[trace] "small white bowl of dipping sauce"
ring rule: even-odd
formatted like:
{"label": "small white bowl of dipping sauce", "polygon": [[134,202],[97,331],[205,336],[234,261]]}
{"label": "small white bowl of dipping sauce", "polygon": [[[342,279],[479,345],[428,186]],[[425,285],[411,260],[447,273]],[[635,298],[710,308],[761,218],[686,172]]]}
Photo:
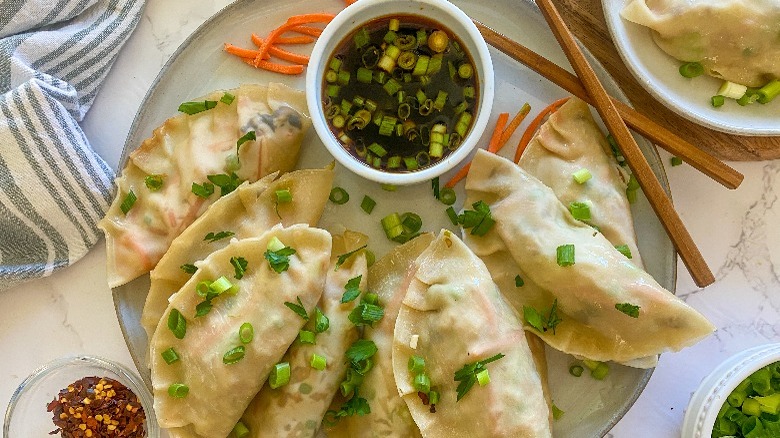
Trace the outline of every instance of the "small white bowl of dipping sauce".
{"label": "small white bowl of dipping sauce", "polygon": [[[453,168],[472,152],[486,128],[491,110],[495,86],[493,67],[487,44],[472,21],[464,12],[445,0],[361,0],[344,9],[326,27],[313,48],[306,76],[307,103],[316,132],[328,150],[341,165],[364,178],[384,184],[407,185],[429,180]],[[441,33],[433,32],[443,32],[447,37],[446,45],[441,45]]]}

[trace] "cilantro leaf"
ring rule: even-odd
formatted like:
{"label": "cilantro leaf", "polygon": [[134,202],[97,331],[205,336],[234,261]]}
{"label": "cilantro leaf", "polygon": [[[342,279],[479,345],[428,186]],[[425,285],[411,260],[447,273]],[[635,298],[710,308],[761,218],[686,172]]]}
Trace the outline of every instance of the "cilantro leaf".
{"label": "cilantro leaf", "polygon": [[211,243],[226,238],[234,236],[235,233],[230,231],[219,231],[221,232],[213,233],[215,232],[210,232],[204,237],[204,241],[207,241]]}
{"label": "cilantro leaf", "polygon": [[483,236],[492,228],[495,223],[491,216],[490,208],[487,204],[480,200],[472,204],[473,210],[466,210],[458,216],[458,222],[465,228],[471,228],[470,234],[479,236]]}
{"label": "cilantro leaf", "polygon": [[208,175],[207,179],[216,186],[220,188],[220,196],[223,196],[235,190],[243,181],[233,172],[229,174],[218,174]]}
{"label": "cilantro leaf", "polygon": [[327,316],[323,314],[323,313],[319,307],[315,307],[315,333],[321,333],[327,331],[329,327],[329,320]]}
{"label": "cilantro leaf", "polygon": [[304,307],[300,298],[296,297],[298,304],[287,302],[283,304],[286,306],[302,318],[307,321],[310,319]]}
{"label": "cilantro leaf", "polygon": [[629,303],[615,303],[615,308],[621,312],[633,318],[639,318],[639,312],[640,306],[633,305]]}
{"label": "cilantro leaf", "polygon": [[297,252],[293,248],[285,247],[276,251],[267,250],[264,254],[265,259],[269,262],[269,266],[277,273],[281,273],[285,271],[289,268],[289,256],[293,255]]}
{"label": "cilantro leaf", "polygon": [[231,257],[230,262],[234,268],[235,272],[234,277],[237,279],[241,279],[245,273],[248,263],[245,258],[238,256],[240,257]]}
{"label": "cilantro leaf", "polygon": [[346,262],[346,260],[350,258],[351,256],[364,249],[367,248],[367,244],[362,246],[354,250],[344,254],[338,256],[335,268],[335,270],[338,270],[341,265]]}
{"label": "cilantro leaf", "polygon": [[353,278],[348,281],[345,286],[345,291],[341,299],[341,303],[347,303],[355,300],[360,294],[359,285],[363,276],[361,275]]}
{"label": "cilantro leaf", "polygon": [[192,193],[193,193],[199,197],[203,198],[207,198],[214,193],[214,185],[209,182],[205,182],[201,185],[194,182],[193,181],[191,189]]}
{"label": "cilantro leaf", "polygon": [[184,272],[188,274],[194,274],[197,270],[198,268],[193,264],[184,264],[180,266],[180,269]]}
{"label": "cilantro leaf", "polygon": [[373,341],[365,339],[359,339],[353,343],[345,353],[346,358],[353,364],[357,364],[375,355],[378,349]]}

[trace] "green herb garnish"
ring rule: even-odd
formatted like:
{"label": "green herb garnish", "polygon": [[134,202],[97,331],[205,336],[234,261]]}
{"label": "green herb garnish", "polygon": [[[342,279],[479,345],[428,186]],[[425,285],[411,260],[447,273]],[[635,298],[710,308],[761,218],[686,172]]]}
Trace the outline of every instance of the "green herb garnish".
{"label": "green herb garnish", "polygon": [[557,299],[555,299],[546,317],[534,308],[529,306],[523,306],[523,313],[525,321],[540,332],[545,332],[548,330],[552,330],[554,335],[557,325],[562,321],[557,312]]}
{"label": "green herb garnish", "polygon": [[230,262],[234,269],[235,273],[234,278],[238,279],[242,278],[246,270],[248,263],[245,258],[238,256],[240,257],[231,257]]}
{"label": "green herb garnish", "polygon": [[222,239],[231,237],[235,235],[235,233],[231,231],[219,231],[221,232],[213,233],[215,232],[210,232],[205,236],[203,240],[212,243],[214,242]]}
{"label": "green herb garnish", "polygon": [[457,392],[457,396],[456,401],[459,401],[473,386],[477,381],[477,374],[487,370],[485,366],[489,363],[494,362],[506,356],[500,353],[487,359],[469,364],[465,364],[461,369],[455,372],[454,376],[454,380],[460,382],[456,390]]}
{"label": "green herb garnish", "polygon": [[178,111],[190,115],[196,114],[213,108],[217,106],[217,101],[203,100],[205,101],[192,101],[183,103],[178,107]]}
{"label": "green herb garnish", "polygon": [[296,253],[295,249],[288,247],[284,247],[275,251],[269,249],[264,254],[265,259],[269,262],[269,266],[277,273],[281,273],[285,271],[289,268],[289,256],[293,255]]}
{"label": "green herb garnish", "polygon": [[633,318],[638,318],[640,306],[633,305],[629,303],[615,303],[615,308],[621,312]]}
{"label": "green herb garnish", "polygon": [[131,209],[134,205],[137,200],[137,198],[133,190],[130,190],[125,197],[120,205],[120,210],[126,215]]}
{"label": "green herb garnish", "polygon": [[334,271],[335,270],[338,270],[341,265],[346,262],[346,260],[350,258],[351,256],[364,249],[367,248],[367,244],[362,246],[354,250],[344,254],[338,256]]}
{"label": "green herb garnish", "polygon": [[194,182],[193,181],[191,190],[194,194],[202,198],[207,198],[211,196],[214,192],[214,185],[209,182],[205,182],[201,185]]}
{"label": "green herb garnish", "polygon": [[362,275],[350,279],[345,286],[345,291],[341,299],[341,303],[347,303],[355,300],[360,294],[359,286],[362,278]]}
{"label": "green herb garnish", "polygon": [[307,321],[310,319],[304,307],[300,297],[296,297],[298,304],[287,302],[283,303],[286,306],[302,318]]}
{"label": "green herb garnish", "polygon": [[144,182],[147,188],[151,191],[157,191],[162,188],[163,182],[163,175],[148,175],[144,178]]}

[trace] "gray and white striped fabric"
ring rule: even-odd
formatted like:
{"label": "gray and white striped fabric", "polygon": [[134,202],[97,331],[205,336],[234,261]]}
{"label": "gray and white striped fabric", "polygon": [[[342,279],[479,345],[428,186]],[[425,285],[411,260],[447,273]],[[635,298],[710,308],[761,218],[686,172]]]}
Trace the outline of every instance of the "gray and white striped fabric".
{"label": "gray and white striped fabric", "polygon": [[122,46],[140,20],[144,0],[0,0],[0,289],[6,289],[28,279],[45,276],[78,260],[94,245],[100,236],[97,223],[110,205],[114,172],[92,149],[78,124],[90,108],[104,78]]}

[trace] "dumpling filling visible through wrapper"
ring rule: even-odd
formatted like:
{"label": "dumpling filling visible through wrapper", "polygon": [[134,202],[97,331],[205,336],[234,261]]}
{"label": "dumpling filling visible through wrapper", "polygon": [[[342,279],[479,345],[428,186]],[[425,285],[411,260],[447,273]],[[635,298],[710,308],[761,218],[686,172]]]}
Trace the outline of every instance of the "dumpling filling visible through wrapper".
{"label": "dumpling filling visible through wrapper", "polygon": [[[108,259],[107,274],[109,287],[117,287],[152,270],[175,238],[225,192],[215,180],[229,180],[226,186],[243,181],[254,181],[276,171],[291,171],[296,163],[301,142],[310,124],[307,114],[304,93],[279,84],[271,84],[267,87],[246,85],[227,91],[235,97],[229,104],[221,101],[226,91],[216,91],[200,99],[215,103],[213,108],[192,115],[180,114],[167,120],[137,149],[131,153],[121,176],[116,179],[117,195],[99,226],[105,233]],[[250,140],[238,146],[238,140],[250,132],[254,132],[256,140]],[[205,190],[201,197],[193,192],[193,184],[203,186]],[[209,187],[214,193],[208,194]]]}

